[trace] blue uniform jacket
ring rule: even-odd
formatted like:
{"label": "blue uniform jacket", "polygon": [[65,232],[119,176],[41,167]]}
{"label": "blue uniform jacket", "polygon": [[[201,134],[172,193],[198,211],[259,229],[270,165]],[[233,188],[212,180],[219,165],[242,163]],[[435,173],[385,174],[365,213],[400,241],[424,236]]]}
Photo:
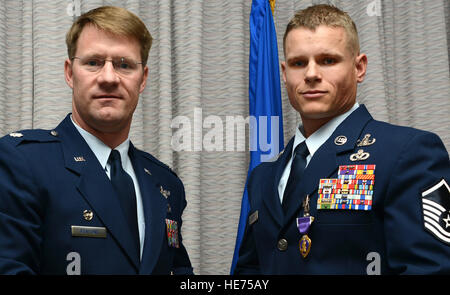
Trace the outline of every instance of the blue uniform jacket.
{"label": "blue uniform jacket", "polygon": [[[77,262],[82,274],[192,274],[192,267],[181,238],[182,213],[186,205],[184,187],[179,178],[165,165],[149,154],[137,149],[130,143],[129,154],[140,186],[145,218],[145,241],[141,262],[131,235],[127,229],[124,217],[118,200],[109,179],[92,151],[67,116],[55,130],[28,130],[12,133],[0,139],[0,274],[64,274],[77,268],[73,263]],[[173,247],[176,243],[169,245],[166,219],[177,222],[179,248]],[[106,228],[106,237],[89,230],[90,236],[81,236],[83,230],[73,233],[72,226],[89,227]],[[172,226],[171,238],[176,234]],[[92,216],[84,214],[84,212],[92,212]]]}
{"label": "blue uniform jacket", "polygon": [[[438,189],[432,187],[443,180],[448,184],[450,179],[450,165],[448,153],[439,137],[432,133],[410,128],[396,126],[374,120],[363,104],[339,125],[333,134],[314,154],[294,192],[297,197],[284,216],[278,193],[279,180],[292,152],[293,138],[276,161],[263,163],[254,169],[248,181],[248,194],[251,208],[236,268],[235,274],[415,274],[450,273],[450,196],[445,184]],[[317,209],[319,181],[326,178],[337,178],[340,165],[376,165],[371,210]],[[304,259],[300,253],[299,242],[302,236],[296,226],[296,218],[304,216],[302,202],[307,194],[311,197],[310,214],[315,218],[307,234],[311,240],[310,252]],[[435,201],[441,205],[443,212],[426,211],[422,194],[431,188],[427,197],[433,196]],[[365,160],[351,161],[350,157],[361,149],[370,156]],[[376,141],[366,146],[356,146],[367,134]],[[426,226],[434,213],[436,221],[433,226]],[[335,143],[336,138],[346,139]]]}

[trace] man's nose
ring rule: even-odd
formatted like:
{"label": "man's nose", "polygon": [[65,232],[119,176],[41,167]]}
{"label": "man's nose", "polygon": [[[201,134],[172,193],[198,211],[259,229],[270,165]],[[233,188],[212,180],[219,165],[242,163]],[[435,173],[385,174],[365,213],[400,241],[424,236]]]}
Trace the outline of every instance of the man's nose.
{"label": "man's nose", "polygon": [[98,82],[101,83],[112,84],[116,84],[120,82],[120,78],[115,70],[113,63],[109,60],[105,60],[105,64],[104,64],[98,77]]}
{"label": "man's nose", "polygon": [[314,62],[309,62],[306,69],[305,76],[305,82],[309,83],[321,81],[321,76],[320,69],[318,64]]}

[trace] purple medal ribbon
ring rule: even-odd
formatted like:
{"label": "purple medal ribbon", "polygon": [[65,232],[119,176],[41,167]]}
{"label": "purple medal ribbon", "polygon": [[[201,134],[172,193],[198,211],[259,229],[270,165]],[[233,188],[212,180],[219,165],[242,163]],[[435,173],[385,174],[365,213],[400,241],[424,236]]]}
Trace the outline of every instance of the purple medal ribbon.
{"label": "purple medal ribbon", "polygon": [[299,231],[301,234],[305,234],[307,233],[309,229],[311,224],[312,224],[313,218],[312,216],[308,216],[304,217],[300,217],[296,219],[297,221],[297,227]]}

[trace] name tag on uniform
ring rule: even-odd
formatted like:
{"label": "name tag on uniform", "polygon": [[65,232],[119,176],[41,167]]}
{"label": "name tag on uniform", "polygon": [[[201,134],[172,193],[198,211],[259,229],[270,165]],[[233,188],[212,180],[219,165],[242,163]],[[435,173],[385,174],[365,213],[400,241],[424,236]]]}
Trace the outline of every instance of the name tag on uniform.
{"label": "name tag on uniform", "polygon": [[248,220],[249,224],[250,225],[251,225],[257,221],[259,216],[258,215],[258,210],[255,211],[255,212],[250,215]]}
{"label": "name tag on uniform", "polygon": [[83,237],[102,238],[106,238],[106,229],[105,227],[101,227],[81,226],[77,226],[71,225],[71,230],[72,236],[77,237]]}

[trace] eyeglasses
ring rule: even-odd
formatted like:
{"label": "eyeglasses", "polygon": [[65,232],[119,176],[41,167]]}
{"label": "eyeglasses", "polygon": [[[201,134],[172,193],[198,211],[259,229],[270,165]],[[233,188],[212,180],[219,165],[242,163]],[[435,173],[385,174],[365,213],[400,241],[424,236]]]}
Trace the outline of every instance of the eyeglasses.
{"label": "eyeglasses", "polygon": [[92,72],[97,72],[101,70],[107,61],[111,61],[115,71],[120,74],[125,75],[129,75],[137,72],[139,65],[144,63],[138,62],[130,58],[126,57],[120,57],[109,59],[105,59],[100,57],[90,56],[85,57],[72,57],[72,60],[76,59],[80,60],[81,67],[87,71]]}

